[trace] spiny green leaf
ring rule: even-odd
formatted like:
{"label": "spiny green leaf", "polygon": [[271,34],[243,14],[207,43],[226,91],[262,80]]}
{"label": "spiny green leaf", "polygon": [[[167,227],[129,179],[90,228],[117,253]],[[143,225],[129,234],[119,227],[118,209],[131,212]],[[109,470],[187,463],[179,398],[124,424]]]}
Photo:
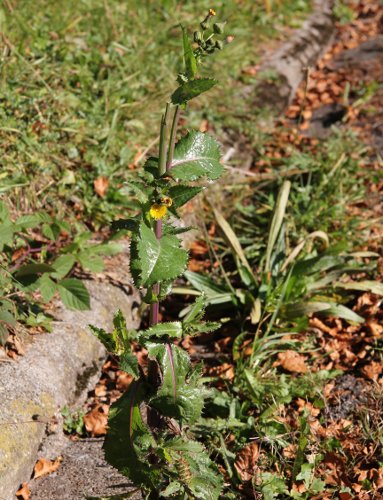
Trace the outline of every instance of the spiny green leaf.
{"label": "spiny green leaf", "polygon": [[279,494],[288,494],[288,489],[286,485],[284,480],[276,474],[268,472],[263,472],[265,473],[261,473],[261,481],[262,479],[261,491],[264,496],[264,500],[272,500],[280,496]]}
{"label": "spiny green leaf", "polygon": [[160,288],[158,296],[159,299],[162,300],[168,296],[172,291],[173,287],[173,282],[171,281],[160,282]]}
{"label": "spiny green leaf", "polygon": [[182,323],[178,321],[174,321],[176,322],[171,322],[159,323],[153,326],[146,330],[140,332],[140,340],[143,339],[147,340],[151,337],[162,337],[164,336],[174,338],[181,338],[182,334]]}
{"label": "spiny green leaf", "polygon": [[104,346],[108,352],[113,353],[114,353],[115,349],[115,342],[112,335],[104,330],[104,329],[97,327],[93,325],[88,325],[92,332],[96,337]]}
{"label": "spiny green leaf", "polygon": [[157,393],[151,400],[150,404],[157,409],[163,414],[177,419],[184,423],[192,424],[200,417],[204,403],[203,392],[203,388],[197,385],[197,381],[192,372],[189,357],[184,351],[176,346],[171,346],[171,349],[162,343],[150,342],[145,343],[150,358],[155,358],[160,365],[163,375],[163,382],[161,387]]}
{"label": "spiny green leaf", "polygon": [[135,194],[138,201],[143,204],[147,202],[148,200],[148,190],[143,183],[135,182],[130,181],[128,186],[129,186],[130,191],[131,189]]}
{"label": "spiny green leaf", "polygon": [[138,363],[136,356],[131,352],[127,351],[121,354],[119,366],[120,364],[120,369],[131,375],[137,379],[139,378],[139,374]]}
{"label": "spiny green leaf", "polygon": [[158,178],[158,158],[156,157],[149,157],[146,161],[143,168],[144,168],[144,170],[150,174],[155,178]]}
{"label": "spiny green leaf", "polygon": [[220,163],[220,151],[219,146],[215,140],[207,134],[193,131],[179,141],[176,146],[170,173],[175,179],[186,181],[194,181],[204,177],[210,180],[214,180],[221,176],[224,171],[223,167]]}
{"label": "spiny green leaf", "polygon": [[102,329],[89,324],[89,326],[93,333],[105,346],[108,352],[121,356],[125,353],[130,351],[132,340],[137,338],[137,332],[134,330],[128,330],[126,324],[126,320],[121,310],[117,310],[113,319],[113,324],[114,328],[112,333],[108,333]]}
{"label": "spiny green leaf", "polygon": [[176,235],[183,234],[191,230],[196,229],[194,226],[179,227],[175,227],[169,224],[164,223],[166,224],[163,224],[163,235],[171,234],[172,235]]}
{"label": "spiny green leaf", "polygon": [[209,90],[217,83],[217,80],[210,78],[204,78],[200,79],[191,80],[185,83],[178,87],[171,97],[172,103],[176,105],[180,105],[185,103],[192,99]]}
{"label": "spiny green leaf", "polygon": [[179,184],[174,186],[169,189],[168,193],[170,197],[171,197],[173,201],[173,207],[178,208],[185,204],[204,189],[202,186],[191,186]]}
{"label": "spiny green leaf", "polygon": [[77,279],[71,278],[62,280],[58,285],[58,288],[61,299],[66,307],[70,309],[79,310],[90,310],[90,298],[89,293],[83,282]]}
{"label": "spiny green leaf", "polygon": [[190,335],[196,335],[202,333],[210,333],[216,330],[221,327],[221,324],[217,322],[207,322],[202,321],[198,322],[194,322],[188,325],[185,329],[185,334]]}
{"label": "spiny green leaf", "polygon": [[205,311],[206,303],[206,298],[204,294],[203,294],[198,297],[197,297],[195,301],[191,306],[189,311],[186,315],[183,320],[183,323],[186,324],[191,323],[196,320],[200,320],[203,316]]}
{"label": "spiny green leaf", "polygon": [[159,282],[173,280],[183,272],[186,266],[188,256],[186,251],[180,247],[180,242],[176,236],[170,235],[165,235],[159,241],[156,237],[154,233],[145,223],[141,223],[139,229],[139,233],[133,241],[131,245],[131,270],[134,281],[139,286],[150,286]]}
{"label": "spiny green leaf", "polygon": [[173,495],[183,490],[183,488],[180,482],[176,481],[173,481],[169,483],[169,485],[161,492],[160,493],[160,497],[170,498]]}
{"label": "spiny green leaf", "polygon": [[134,219],[120,219],[113,221],[111,226],[114,231],[122,230],[123,229],[128,230],[133,232],[136,231],[139,223],[139,221]]}
{"label": "spiny green leaf", "polygon": [[150,450],[155,447],[155,442],[148,428],[143,421],[140,410],[140,405],[145,396],[145,389],[143,384],[134,380],[130,385],[128,391],[115,403],[111,407],[108,420],[108,433],[105,440],[104,447],[106,460],[124,475],[130,478],[135,484],[150,488],[152,491],[156,491],[160,478],[159,471],[155,468],[151,467],[146,458]]}
{"label": "spiny green leaf", "polygon": [[173,458],[177,472],[177,479],[181,482],[185,489],[185,493],[191,493],[193,498],[211,500],[218,500],[223,486],[223,478],[219,473],[217,468],[203,448],[199,443],[188,440],[184,445],[184,447],[179,439],[174,448],[171,446],[167,448]]}
{"label": "spiny green leaf", "polygon": [[182,451],[194,453],[199,453],[204,451],[204,447],[200,442],[189,440],[185,441],[182,437],[177,437],[166,441],[165,446],[167,449],[177,451]]}

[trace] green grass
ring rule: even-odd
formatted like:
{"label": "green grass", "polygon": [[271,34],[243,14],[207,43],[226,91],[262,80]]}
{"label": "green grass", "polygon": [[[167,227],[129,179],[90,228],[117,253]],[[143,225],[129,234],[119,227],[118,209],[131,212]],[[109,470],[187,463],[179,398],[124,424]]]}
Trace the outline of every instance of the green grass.
{"label": "green grass", "polygon": [[[19,2],[11,13],[4,5],[0,13],[0,20],[7,42],[7,50],[3,51],[0,79],[1,96],[0,119],[0,135],[2,142],[2,159],[1,190],[6,192],[8,200],[19,213],[43,208],[60,216],[73,214],[87,223],[92,228],[100,228],[118,212],[129,206],[129,188],[125,185],[134,176],[128,167],[139,154],[155,143],[158,133],[156,125],[170,91],[175,87],[175,76],[182,63],[177,55],[180,42],[180,22],[192,29],[212,4],[204,0],[193,2],[158,1],[140,2],[68,0],[60,9],[53,0]],[[261,46],[273,38],[280,38],[280,25],[297,25],[307,10],[309,1],[298,0],[277,6],[266,15],[264,2],[245,2],[230,0],[219,6],[219,16],[229,21],[230,31],[236,38],[213,63],[215,73],[219,75],[220,85],[209,99],[209,110],[205,99],[193,106],[189,126],[198,127],[202,118],[219,121],[216,128],[239,127],[248,113],[238,93],[242,81],[241,69],[259,60]],[[100,198],[94,194],[93,181],[101,176],[108,177],[110,185],[106,197]]]}

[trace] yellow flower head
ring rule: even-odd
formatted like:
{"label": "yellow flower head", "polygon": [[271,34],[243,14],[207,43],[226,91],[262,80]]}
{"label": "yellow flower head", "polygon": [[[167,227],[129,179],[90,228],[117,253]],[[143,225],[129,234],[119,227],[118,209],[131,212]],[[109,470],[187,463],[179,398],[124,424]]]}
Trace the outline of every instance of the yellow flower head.
{"label": "yellow flower head", "polygon": [[216,16],[216,11],[213,9],[209,9],[209,15],[212,16]]}
{"label": "yellow flower head", "polygon": [[158,219],[162,219],[166,215],[167,211],[167,207],[164,205],[158,203],[154,203],[151,207],[149,212],[151,217],[158,220]]}

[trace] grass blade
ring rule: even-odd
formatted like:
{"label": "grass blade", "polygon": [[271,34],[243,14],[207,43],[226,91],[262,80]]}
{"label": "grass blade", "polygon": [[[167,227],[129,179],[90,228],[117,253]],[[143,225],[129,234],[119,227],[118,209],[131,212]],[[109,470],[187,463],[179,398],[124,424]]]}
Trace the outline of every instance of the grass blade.
{"label": "grass blade", "polygon": [[244,267],[245,267],[252,277],[254,282],[257,280],[250,265],[247,259],[243,249],[235,233],[230,225],[223,216],[217,209],[213,209],[215,216],[217,222],[223,232],[225,238],[235,256],[236,256]]}
{"label": "grass blade", "polygon": [[270,266],[272,253],[280,231],[285,213],[291,186],[291,182],[285,180],[279,192],[275,207],[273,216],[270,228],[266,252],[265,272],[268,273],[271,271]]}

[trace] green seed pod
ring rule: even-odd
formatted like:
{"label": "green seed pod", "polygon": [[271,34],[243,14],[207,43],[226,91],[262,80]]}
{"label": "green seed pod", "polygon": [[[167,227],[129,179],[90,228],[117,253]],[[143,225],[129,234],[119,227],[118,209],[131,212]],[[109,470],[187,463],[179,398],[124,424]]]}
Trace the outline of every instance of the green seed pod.
{"label": "green seed pod", "polygon": [[215,42],[215,46],[218,50],[222,50],[224,46],[224,43],[222,41],[218,40]]}
{"label": "green seed pod", "polygon": [[226,22],[221,22],[223,23],[214,23],[213,25],[213,29],[216,34],[223,34]]}
{"label": "green seed pod", "polygon": [[211,47],[214,46],[214,41],[212,39],[208,39],[207,41],[206,39],[206,45],[207,47]]}
{"label": "green seed pod", "polygon": [[197,31],[195,31],[194,34],[194,40],[195,42],[200,44],[203,40],[203,34],[201,32]]}

